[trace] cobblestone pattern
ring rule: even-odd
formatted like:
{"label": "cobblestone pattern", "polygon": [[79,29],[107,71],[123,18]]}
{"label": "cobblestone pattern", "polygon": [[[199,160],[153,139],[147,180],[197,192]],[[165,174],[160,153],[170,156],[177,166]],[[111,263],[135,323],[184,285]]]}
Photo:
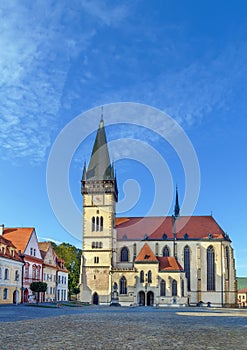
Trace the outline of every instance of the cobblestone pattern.
{"label": "cobblestone pattern", "polygon": [[23,350],[29,349],[33,350],[78,349],[83,349],[87,350],[94,349],[114,350],[118,349],[153,350],[159,349],[184,350],[202,349],[221,350],[247,350],[247,317],[225,317],[218,315],[219,317],[185,315],[174,312],[156,312],[152,311],[146,312],[119,312],[106,310],[105,312],[85,313],[13,322],[0,323],[1,330],[0,345],[0,350]]}

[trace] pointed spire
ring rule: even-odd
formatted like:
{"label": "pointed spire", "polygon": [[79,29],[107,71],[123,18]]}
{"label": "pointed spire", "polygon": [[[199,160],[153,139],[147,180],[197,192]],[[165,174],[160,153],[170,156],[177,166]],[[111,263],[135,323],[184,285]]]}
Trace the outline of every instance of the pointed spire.
{"label": "pointed spire", "polygon": [[84,161],[83,173],[82,177],[82,181],[86,181],[86,161]]}
{"label": "pointed spire", "polygon": [[86,175],[88,180],[114,180],[114,176],[112,176],[112,172],[107,142],[103,118],[103,106],[101,112],[101,118],[95,141],[92,152],[91,157]]}
{"label": "pointed spire", "polygon": [[176,185],[176,196],[175,203],[174,212],[174,216],[177,218],[180,214],[180,209],[178,197],[178,189]]}

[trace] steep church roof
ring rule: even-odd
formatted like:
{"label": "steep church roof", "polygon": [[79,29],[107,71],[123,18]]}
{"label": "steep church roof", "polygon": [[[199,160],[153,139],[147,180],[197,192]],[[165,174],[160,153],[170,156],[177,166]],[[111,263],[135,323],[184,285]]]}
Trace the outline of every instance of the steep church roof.
{"label": "steep church roof", "polygon": [[159,270],[162,271],[183,271],[183,269],[181,265],[178,262],[175,257],[171,256],[172,257],[157,257],[157,258],[159,262]]}
{"label": "steep church roof", "polygon": [[94,144],[90,160],[87,171],[86,172],[84,166],[83,176],[82,180],[114,180],[114,171],[113,167],[110,162],[109,152],[108,149],[106,136],[103,119],[102,117],[101,119]]}
{"label": "steep church roof", "polygon": [[[117,240],[160,240],[173,239],[174,235],[173,234],[172,216],[165,217],[132,217],[118,218],[116,219],[117,229]],[[230,240],[212,216],[179,216],[176,221],[176,235],[177,239],[221,239]]]}

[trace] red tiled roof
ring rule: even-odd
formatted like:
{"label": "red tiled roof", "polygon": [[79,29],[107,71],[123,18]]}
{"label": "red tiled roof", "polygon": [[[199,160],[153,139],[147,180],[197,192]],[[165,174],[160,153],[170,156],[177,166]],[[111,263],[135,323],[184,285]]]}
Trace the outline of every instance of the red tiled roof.
{"label": "red tiled roof", "polygon": [[[117,226],[117,240],[142,240],[146,238],[153,240],[160,240],[164,239],[164,234],[168,240],[173,238],[172,216],[168,216],[166,217],[139,217],[117,218],[116,222]],[[177,239],[184,239],[186,233],[187,235],[187,239],[207,239],[210,233],[213,239],[227,239],[224,232],[214,219],[212,216],[181,216],[176,221],[175,226],[176,224]]]}
{"label": "red tiled roof", "polygon": [[20,250],[22,254],[24,252],[32,234],[34,230],[34,228],[5,228],[3,234],[4,238],[5,238],[11,241],[15,246],[18,251]]}
{"label": "red tiled roof", "polygon": [[247,295],[247,288],[244,288],[240,290],[239,289],[238,293],[246,293]]}
{"label": "red tiled roof", "polygon": [[159,262],[159,270],[162,271],[183,271],[183,269],[181,265],[179,264],[175,258],[176,257],[157,257],[157,258]]}
{"label": "red tiled roof", "polygon": [[[0,236],[0,243],[4,245],[6,249],[4,250],[0,250],[0,255],[1,257],[9,259],[18,261],[22,261],[21,257],[18,254],[16,250],[16,248],[11,241],[5,238],[1,235]],[[10,248],[14,249],[14,254],[12,254]]]}
{"label": "red tiled roof", "polygon": [[136,256],[135,262],[149,262],[147,263],[154,262],[158,262],[157,258],[156,257],[147,243],[145,243],[137,257]]}

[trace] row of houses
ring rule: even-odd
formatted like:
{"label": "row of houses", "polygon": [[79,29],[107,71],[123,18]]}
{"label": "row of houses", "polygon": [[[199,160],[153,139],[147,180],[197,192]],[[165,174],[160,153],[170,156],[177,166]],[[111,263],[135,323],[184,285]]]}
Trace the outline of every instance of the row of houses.
{"label": "row of houses", "polygon": [[30,289],[30,283],[41,281],[47,283],[47,289],[44,295],[40,295],[40,301],[57,301],[55,302],[67,301],[68,295],[68,271],[64,265],[64,261],[57,256],[50,242],[38,242],[37,236],[34,228],[5,228],[4,225],[0,225],[0,304],[35,302],[36,295]]}

